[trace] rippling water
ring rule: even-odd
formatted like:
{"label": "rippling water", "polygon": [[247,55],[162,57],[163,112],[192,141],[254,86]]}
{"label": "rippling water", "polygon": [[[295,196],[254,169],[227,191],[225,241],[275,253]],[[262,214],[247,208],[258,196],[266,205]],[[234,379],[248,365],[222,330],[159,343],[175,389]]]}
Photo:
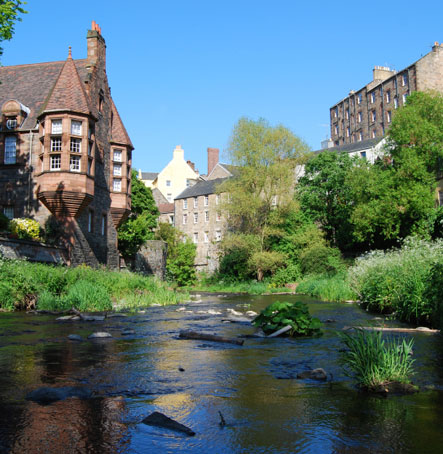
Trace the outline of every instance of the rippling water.
{"label": "rippling water", "polygon": [[[370,397],[357,391],[351,379],[345,377],[338,361],[339,340],[335,332],[345,326],[374,323],[374,317],[353,305],[320,302],[301,297],[207,297],[184,306],[157,307],[123,318],[107,319],[103,322],[57,322],[54,316],[23,314],[0,314],[0,453],[192,453],[432,453],[443,453],[443,335],[414,334],[415,381],[421,388],[421,393],[411,396]],[[302,299],[309,303],[311,313],[322,320],[333,319],[332,323],[325,324],[325,336],[314,339],[271,339],[245,338],[244,346],[178,339],[179,330],[189,329],[233,337],[252,334],[254,330],[250,325],[225,323],[227,309],[259,311],[276,299]],[[46,405],[25,400],[27,392],[42,387],[82,386],[92,391],[94,397],[86,400],[72,398]],[[197,436],[190,437],[140,423],[151,411],[159,411],[192,428]],[[315,367],[323,367],[331,378],[325,383],[295,379],[298,372]],[[68,334],[78,334],[85,338],[94,331],[106,331],[114,335],[112,339],[78,342],[67,340]],[[135,335],[122,336],[124,328],[134,329]],[[221,428],[219,411],[227,424]]]}

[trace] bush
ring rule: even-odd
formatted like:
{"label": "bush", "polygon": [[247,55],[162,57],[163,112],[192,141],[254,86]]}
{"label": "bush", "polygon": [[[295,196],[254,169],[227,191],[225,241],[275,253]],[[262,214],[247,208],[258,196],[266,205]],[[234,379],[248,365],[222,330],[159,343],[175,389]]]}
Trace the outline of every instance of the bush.
{"label": "bush", "polygon": [[332,248],[325,246],[319,245],[307,249],[303,251],[300,257],[301,269],[304,274],[322,274],[327,273],[334,274],[344,269],[344,264],[341,257],[340,251],[336,248]]}
{"label": "bush", "polygon": [[342,341],[348,349],[342,352],[341,360],[345,368],[347,375],[353,374],[356,378],[360,386],[373,390],[381,385],[385,385],[392,382],[405,383],[410,383],[409,377],[413,373],[411,364],[415,361],[411,358],[413,342],[413,338],[408,342],[404,340],[400,342],[393,339],[383,340],[381,332],[369,331],[359,329],[355,334],[339,333]]}
{"label": "bush", "polygon": [[295,263],[288,263],[287,267],[277,270],[271,280],[272,283],[278,286],[282,286],[287,283],[294,283],[299,279],[301,275],[300,266]]}
{"label": "bush", "polygon": [[443,293],[443,263],[435,263],[431,269],[427,283],[427,287],[424,293],[424,298],[428,303],[430,307],[430,311],[431,325],[440,329],[443,330],[443,301],[442,297]]}
{"label": "bush", "polygon": [[270,334],[286,326],[290,325],[292,329],[288,332],[290,336],[305,336],[320,335],[321,322],[317,318],[313,318],[309,313],[307,305],[302,302],[291,303],[287,302],[280,302],[276,301],[267,307],[254,319],[253,323],[256,327],[260,327],[266,334]]}
{"label": "bush", "polygon": [[15,306],[15,304],[14,306],[15,300],[13,294],[14,290],[12,284],[11,284],[7,282],[0,282],[0,308],[4,310],[10,311],[14,310]]}
{"label": "bush", "polygon": [[40,226],[38,222],[32,219],[24,218],[15,218],[10,221],[9,225],[11,233],[21,239],[34,240],[40,241]]}
{"label": "bush", "polygon": [[178,244],[176,247],[174,256],[170,256],[167,261],[167,272],[169,277],[176,281],[179,286],[191,285],[195,282],[196,276],[196,272],[194,264],[196,253],[196,246],[187,239],[186,242]]}
{"label": "bush", "polygon": [[67,299],[53,294],[46,290],[44,290],[39,296],[37,302],[37,306],[38,310],[59,311],[66,310],[72,307]]}
{"label": "bush", "polygon": [[9,227],[9,222],[10,222],[8,218],[2,213],[0,213],[0,231],[7,231]]}
{"label": "bush", "polygon": [[319,298],[319,299],[329,301],[339,301],[355,300],[357,295],[350,286],[348,275],[346,272],[341,272],[332,276],[328,274],[322,275],[312,275],[304,277],[297,287],[297,292]]}
{"label": "bush", "polygon": [[84,280],[79,280],[70,288],[66,297],[66,300],[69,306],[73,306],[80,311],[101,311],[112,310],[112,303],[108,292],[106,288],[98,283],[94,283]]}

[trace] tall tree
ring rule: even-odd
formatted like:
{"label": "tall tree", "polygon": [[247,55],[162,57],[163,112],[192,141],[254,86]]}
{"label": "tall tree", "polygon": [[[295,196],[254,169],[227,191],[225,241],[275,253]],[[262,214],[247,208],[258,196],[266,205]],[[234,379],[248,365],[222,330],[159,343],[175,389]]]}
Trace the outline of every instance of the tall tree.
{"label": "tall tree", "polygon": [[154,230],[157,224],[159,213],[158,209],[153,198],[151,189],[146,187],[144,183],[137,178],[137,172],[132,169],[131,178],[131,213],[129,217],[118,229],[118,238],[119,250],[126,259],[134,256],[144,242],[154,238]]}
{"label": "tall tree", "polygon": [[235,126],[228,147],[228,157],[231,163],[236,166],[235,176],[222,184],[216,191],[229,194],[222,204],[229,230],[237,235],[248,235],[249,241],[252,234],[255,239],[248,261],[249,267],[255,271],[260,281],[265,272],[274,270],[276,265],[282,262],[284,256],[271,250],[269,238],[279,234],[280,219],[294,207],[293,192],[296,168],[303,163],[309,148],[303,141],[282,125],[272,126],[263,118],[256,121],[242,117]]}
{"label": "tall tree", "polygon": [[[16,21],[20,21],[22,20],[19,14],[23,14],[28,13],[21,6],[27,3],[20,0],[0,0],[0,42],[7,41],[11,39],[14,33],[14,25]],[[0,47],[0,57],[3,53],[3,47]]]}

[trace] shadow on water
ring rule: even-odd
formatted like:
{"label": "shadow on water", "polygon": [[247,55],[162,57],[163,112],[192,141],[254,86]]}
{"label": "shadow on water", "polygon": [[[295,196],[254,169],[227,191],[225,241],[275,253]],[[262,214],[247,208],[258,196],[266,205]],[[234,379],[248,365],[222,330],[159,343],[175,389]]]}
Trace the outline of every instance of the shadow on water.
{"label": "shadow on water", "polygon": [[[440,421],[443,417],[443,336],[414,333],[415,381],[423,391],[411,396],[382,398],[365,395],[356,390],[351,379],[345,376],[338,361],[338,351],[341,347],[336,332],[346,326],[384,322],[352,305],[320,302],[308,298],[288,296],[284,300],[305,299],[312,314],[329,322],[324,324],[324,336],[314,339],[272,339],[246,338],[243,346],[179,339],[179,330],[189,329],[233,337],[252,334],[253,328],[246,324],[224,323],[229,310],[257,312],[282,296],[255,297],[237,296],[226,298],[208,297],[185,306],[158,307],[123,318],[107,319],[103,322],[59,323],[54,317],[23,314],[0,314],[0,453],[226,453],[323,453],[403,453],[422,452],[439,453],[443,451],[443,434]],[[91,391],[93,398],[83,399],[72,397],[45,406],[25,399],[28,392],[41,387],[67,387],[83,387]],[[198,434],[191,438],[168,430],[144,425],[140,422],[155,409],[192,428]],[[298,372],[317,367],[324,367],[330,377],[326,383],[295,379]],[[85,339],[93,331],[109,331],[114,337],[108,340],[75,342],[68,340],[68,334],[79,334]],[[131,329],[131,335],[123,335],[124,329]],[[221,427],[221,413],[226,423]]]}

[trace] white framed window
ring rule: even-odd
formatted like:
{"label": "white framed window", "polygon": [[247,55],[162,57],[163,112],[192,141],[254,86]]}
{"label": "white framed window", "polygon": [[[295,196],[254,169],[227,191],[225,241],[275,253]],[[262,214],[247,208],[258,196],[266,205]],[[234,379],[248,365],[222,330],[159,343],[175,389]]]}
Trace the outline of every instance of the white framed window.
{"label": "white framed window", "polygon": [[196,245],[198,242],[198,232],[194,232],[193,235],[193,241]]}
{"label": "white framed window", "polygon": [[357,117],[357,122],[360,123],[362,122],[362,112],[360,112],[362,111],[358,112]]}
{"label": "white framed window", "polygon": [[386,102],[389,103],[391,102],[391,94],[390,90],[387,90],[386,93]]}
{"label": "white framed window", "polygon": [[360,151],[360,157],[365,159],[366,157],[366,151],[362,151],[361,153]]}
{"label": "white framed window", "polygon": [[167,193],[167,197],[166,197],[169,203],[173,202],[172,201],[172,193]]}
{"label": "white framed window", "polygon": [[187,199],[183,199],[183,209],[187,209],[188,207],[188,201]]}
{"label": "white framed window", "polygon": [[359,135],[358,137],[360,138],[357,140],[362,141],[363,139],[363,134],[360,130]]}
{"label": "white framed window", "polygon": [[194,213],[193,215],[194,221],[194,223],[195,225],[198,221],[198,213]]}
{"label": "white framed window", "polygon": [[166,180],[166,185],[167,187],[171,187],[171,180]]}
{"label": "white framed window", "polygon": [[51,120],[51,133],[54,134],[61,134],[62,132],[62,121],[61,119]]}
{"label": "white framed window", "polygon": [[392,113],[391,111],[387,111],[386,114],[387,118],[387,122],[390,123],[391,123],[392,117]]}
{"label": "white framed window", "polygon": [[207,243],[209,242],[209,236],[208,232],[204,232],[204,242]]}
{"label": "white framed window", "polygon": [[4,160],[4,164],[15,164],[16,162],[16,153],[17,137],[15,136],[6,136],[5,139],[5,147]]}
{"label": "white framed window", "polygon": [[174,223],[174,215],[169,215],[169,224],[173,225]]}
{"label": "white framed window", "polygon": [[376,133],[375,128],[373,131],[372,129],[372,135],[371,133],[372,138],[376,138]]}
{"label": "white framed window", "polygon": [[376,121],[376,112],[377,111],[373,110],[371,112],[371,121],[374,122]]}
{"label": "white framed window", "polygon": [[71,134],[74,135],[81,135],[82,133],[82,122],[80,121],[75,120],[71,120]]}
{"label": "white framed window", "polygon": [[113,160],[117,162],[122,162],[122,150],[118,149],[117,149],[113,151]]}
{"label": "white framed window", "polygon": [[121,192],[121,179],[113,179],[113,191],[116,192]]}
{"label": "white framed window", "polygon": [[362,95],[360,92],[357,96],[357,104],[360,105],[362,101]]}
{"label": "white framed window", "polygon": [[116,176],[121,176],[122,174],[122,165],[120,164],[115,164],[114,162],[113,169],[113,175]]}
{"label": "white framed window", "polygon": [[209,222],[209,211],[205,211],[205,222]]}
{"label": "white framed window", "polygon": [[198,206],[198,197],[194,197],[194,208],[197,208]]}
{"label": "white framed window", "polygon": [[408,95],[407,93],[403,94],[402,97],[403,105],[406,104]]}
{"label": "white framed window", "polygon": [[106,235],[107,229],[107,216],[105,213],[104,215],[102,215],[101,229],[101,233],[104,237]]}
{"label": "white framed window", "polygon": [[55,137],[51,138],[51,149],[50,147],[51,152],[55,152],[63,150],[62,149],[62,141],[61,137]]}
{"label": "white framed window", "polygon": [[220,230],[216,230],[215,233],[215,239],[217,242],[221,241],[222,237],[221,231]]}
{"label": "white framed window", "polygon": [[220,201],[220,195],[218,194],[216,194],[216,205],[219,205]]}
{"label": "white framed window", "polygon": [[394,108],[397,109],[398,107],[398,98],[396,97],[394,97]]}
{"label": "white framed window", "polygon": [[88,232],[92,232],[93,226],[93,211],[89,210],[88,215]]}
{"label": "white framed window", "polygon": [[406,73],[402,74],[401,84],[402,86],[406,86],[408,83],[408,77]]}
{"label": "white framed window", "polygon": [[12,206],[5,206],[3,209],[3,214],[10,220],[14,218],[14,207]]}
{"label": "white framed window", "polygon": [[347,108],[345,112],[345,115],[346,119],[349,119],[349,108]]}
{"label": "white framed window", "polygon": [[346,137],[349,137],[350,135],[350,129],[348,126],[346,129]]}
{"label": "white framed window", "polygon": [[335,125],[334,130],[336,135],[338,135],[339,131],[338,125]]}
{"label": "white framed window", "polygon": [[375,103],[376,99],[376,93],[374,92],[373,91],[370,95],[370,97],[371,103]]}
{"label": "white framed window", "polygon": [[61,155],[59,154],[55,154],[50,156],[50,169],[51,171],[60,170],[61,168]]}
{"label": "white framed window", "polygon": [[70,158],[70,171],[75,172],[80,172],[81,168],[81,160],[80,156],[71,155]]}
{"label": "white framed window", "polygon": [[76,153],[81,153],[81,139],[75,138],[71,138],[70,141],[70,151]]}
{"label": "white framed window", "polygon": [[216,220],[217,222],[221,221],[221,214],[220,212],[216,212]]}
{"label": "white framed window", "polygon": [[186,212],[184,215],[183,213],[183,224],[186,225],[187,223],[188,216]]}
{"label": "white framed window", "polygon": [[207,195],[205,196],[204,197],[204,206],[206,206],[206,208],[209,204],[209,196]]}

